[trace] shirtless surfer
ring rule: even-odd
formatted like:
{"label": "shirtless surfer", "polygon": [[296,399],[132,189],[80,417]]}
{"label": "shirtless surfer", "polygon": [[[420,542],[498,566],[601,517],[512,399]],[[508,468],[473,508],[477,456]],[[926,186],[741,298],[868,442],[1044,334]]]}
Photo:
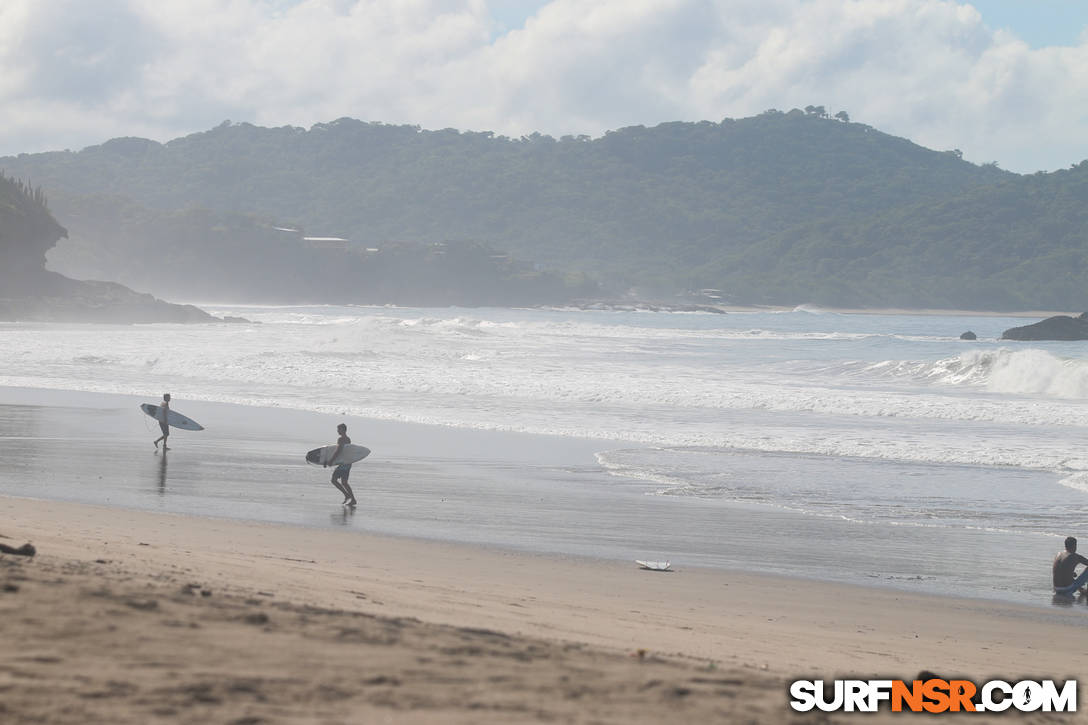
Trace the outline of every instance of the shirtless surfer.
{"label": "shirtless surfer", "polygon": [[[330,481],[345,497],[343,504],[354,508],[357,504],[352,489],[348,483],[351,467],[350,463],[336,465]],[[335,461],[340,454],[344,446],[350,444],[352,440],[346,435],[347,425],[342,423],[337,426],[337,431],[339,435],[335,452],[328,460]],[[330,464],[325,464],[326,469]]]}
{"label": "shirtless surfer", "polygon": [[1062,594],[1072,594],[1076,592],[1085,593],[1085,585],[1088,581],[1088,568],[1084,569],[1079,576],[1075,576],[1075,569],[1078,564],[1082,564],[1088,567],[1088,558],[1076,553],[1077,545],[1077,539],[1071,536],[1065,539],[1065,551],[1059,553],[1056,557],[1053,564],[1053,585],[1056,592]]}
{"label": "shirtless surfer", "polygon": [[164,393],[162,402],[160,403],[158,412],[156,417],[159,423],[162,434],[160,438],[156,439],[154,443],[156,450],[158,449],[158,442],[163,441],[163,451],[170,450],[167,446],[167,441],[169,434],[169,426],[167,420],[169,412],[169,405],[171,397],[169,393]]}

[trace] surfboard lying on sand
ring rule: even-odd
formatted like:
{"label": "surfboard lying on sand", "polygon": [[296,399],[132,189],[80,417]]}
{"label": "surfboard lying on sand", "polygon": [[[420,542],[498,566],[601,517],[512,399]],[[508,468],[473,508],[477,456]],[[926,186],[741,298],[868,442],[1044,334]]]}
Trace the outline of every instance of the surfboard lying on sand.
{"label": "surfboard lying on sand", "polygon": [[367,457],[372,452],[367,447],[347,443],[335,461],[329,460],[337,450],[337,445],[329,445],[309,451],[306,455],[307,462],[319,465],[338,465],[354,463]]}
{"label": "surfboard lying on sand", "polygon": [[[200,431],[205,429],[202,426],[186,416],[180,414],[172,410],[168,410],[167,420],[168,426],[193,431]],[[140,405],[141,410],[149,416],[158,420],[159,416],[160,406],[146,403]]]}
{"label": "surfboard lying on sand", "polygon": [[657,571],[671,571],[671,562],[667,561],[653,561],[635,560],[637,564],[639,564],[642,569]]}

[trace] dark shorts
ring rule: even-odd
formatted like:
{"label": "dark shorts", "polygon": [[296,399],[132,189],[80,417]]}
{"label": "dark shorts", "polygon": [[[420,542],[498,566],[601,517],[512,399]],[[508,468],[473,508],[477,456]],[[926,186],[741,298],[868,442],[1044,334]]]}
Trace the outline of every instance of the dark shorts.
{"label": "dark shorts", "polygon": [[348,480],[352,464],[339,464],[334,470],[332,477],[334,480],[339,479],[346,482]]}
{"label": "dark shorts", "polygon": [[164,422],[160,422],[160,428],[163,436],[169,436],[169,425]]}
{"label": "dark shorts", "polygon": [[1088,583],[1088,567],[1080,573],[1082,574],[1067,585],[1059,586],[1055,581],[1054,586],[1055,592],[1065,594],[1073,594],[1081,587]]}

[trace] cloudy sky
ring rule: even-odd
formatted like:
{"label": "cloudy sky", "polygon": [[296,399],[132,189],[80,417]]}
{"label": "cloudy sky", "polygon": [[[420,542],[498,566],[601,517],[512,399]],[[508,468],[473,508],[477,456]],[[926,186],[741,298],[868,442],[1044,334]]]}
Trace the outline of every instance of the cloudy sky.
{"label": "cloudy sky", "polygon": [[118,136],[141,136],[162,141],[210,128],[227,119],[269,126],[308,126],[342,117],[436,128],[487,130],[513,136],[531,133],[599,135],[608,129],[666,121],[735,118],[814,104],[938,150],[961,148],[967,159],[1020,172],[1061,169],[1088,157],[1088,3],[1081,0],[441,0],[3,0],[0,4],[0,107],[5,109],[0,154],[81,148]]}

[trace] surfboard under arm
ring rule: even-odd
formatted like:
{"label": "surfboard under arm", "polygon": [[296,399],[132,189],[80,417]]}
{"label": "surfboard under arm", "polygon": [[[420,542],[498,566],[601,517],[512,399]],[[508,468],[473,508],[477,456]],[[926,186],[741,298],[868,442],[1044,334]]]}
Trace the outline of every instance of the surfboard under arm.
{"label": "surfboard under arm", "polygon": [[[181,429],[193,431],[201,431],[205,428],[191,419],[170,409],[167,416],[167,422],[169,426]],[[140,405],[141,410],[146,414],[154,419],[159,420],[160,406],[146,403]]]}
{"label": "surfboard under arm", "polygon": [[307,462],[318,465],[337,465],[354,463],[367,457],[371,451],[366,447],[353,444],[346,444],[336,461],[330,460],[336,450],[338,445],[330,445],[314,449],[308,452],[305,457]]}

